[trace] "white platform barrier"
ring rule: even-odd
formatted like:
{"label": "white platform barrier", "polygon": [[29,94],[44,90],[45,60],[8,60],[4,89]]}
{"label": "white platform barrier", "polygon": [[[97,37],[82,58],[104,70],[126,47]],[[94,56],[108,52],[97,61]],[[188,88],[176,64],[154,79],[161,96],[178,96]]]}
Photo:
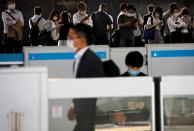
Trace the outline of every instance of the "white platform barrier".
{"label": "white platform barrier", "polygon": [[[98,104],[110,108],[109,110],[113,109],[117,105],[121,107],[122,99],[128,97],[127,101],[136,100],[135,98],[149,97],[151,104],[148,108],[151,113],[150,121],[148,121],[153,131],[155,131],[155,110],[154,87],[153,77],[133,78],[123,78],[79,79],[48,79],[46,68],[37,68],[18,68],[0,69],[0,80],[1,84],[0,89],[0,103],[1,107],[0,116],[0,126],[3,131],[26,131],[24,130],[33,131],[51,131],[55,130],[59,131],[66,130],[72,130],[76,124],[75,121],[71,121],[67,120],[67,112],[72,103],[72,98],[98,98]],[[194,127],[194,124],[192,123],[194,110],[194,91],[193,87],[194,83],[194,76],[180,76],[176,77],[170,76],[168,77],[162,77],[160,85],[161,87],[161,105],[162,131],[193,131]],[[179,115],[172,115],[178,119],[183,121],[178,124],[165,125],[166,118],[166,116],[170,112],[179,113]],[[108,127],[118,128],[119,127],[112,124],[107,124]],[[115,103],[115,98],[121,98],[120,104],[118,101]],[[98,128],[102,125],[96,125],[97,130],[103,128]],[[167,122],[171,122],[174,120],[170,118]],[[48,98],[49,100],[49,107],[48,104]],[[47,123],[49,118],[49,124]],[[130,106],[129,102],[127,105]],[[48,111],[48,106],[49,108],[49,114]]]}
{"label": "white platform barrier", "polygon": [[173,75],[194,75],[194,44],[168,44],[164,45],[149,45],[147,46],[148,54],[148,74],[151,76],[166,76]]}
{"label": "white platform barrier", "polygon": [[0,103],[1,107],[0,112],[0,130],[3,131],[48,131],[48,100],[47,85],[48,81],[47,70],[46,68],[15,68],[13,69],[0,69]]}

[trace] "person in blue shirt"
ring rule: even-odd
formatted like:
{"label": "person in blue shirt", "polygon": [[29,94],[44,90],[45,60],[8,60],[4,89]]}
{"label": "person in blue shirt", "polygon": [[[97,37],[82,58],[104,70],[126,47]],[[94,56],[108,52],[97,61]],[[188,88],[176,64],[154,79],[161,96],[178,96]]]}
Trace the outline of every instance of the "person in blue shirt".
{"label": "person in blue shirt", "polygon": [[146,76],[146,74],[144,74],[144,73],[140,71],[142,66],[143,66],[144,59],[142,54],[140,52],[137,51],[131,52],[127,54],[125,61],[125,63],[128,69],[129,70],[120,76],[124,77],[133,76],[131,77],[139,76]]}

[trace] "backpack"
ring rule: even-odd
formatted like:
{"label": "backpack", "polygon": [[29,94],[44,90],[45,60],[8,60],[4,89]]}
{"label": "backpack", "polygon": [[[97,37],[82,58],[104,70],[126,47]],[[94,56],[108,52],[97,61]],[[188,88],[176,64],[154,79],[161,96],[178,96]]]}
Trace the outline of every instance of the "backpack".
{"label": "backpack", "polygon": [[38,26],[38,24],[41,19],[40,17],[37,22],[34,24],[32,20],[33,19],[30,19],[30,23],[32,27],[31,26],[30,32],[30,36],[29,34],[31,44],[33,45],[34,44],[39,44],[34,42],[38,42],[38,36],[40,32],[40,30]]}

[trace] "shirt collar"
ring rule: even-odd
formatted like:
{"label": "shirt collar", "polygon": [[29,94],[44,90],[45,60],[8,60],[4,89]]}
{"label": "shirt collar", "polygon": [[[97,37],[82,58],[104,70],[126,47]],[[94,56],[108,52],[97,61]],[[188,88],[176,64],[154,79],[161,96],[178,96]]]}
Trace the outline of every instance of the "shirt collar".
{"label": "shirt collar", "polygon": [[86,47],[82,49],[75,54],[75,59],[81,59],[81,58],[84,54],[89,48],[90,47]]}

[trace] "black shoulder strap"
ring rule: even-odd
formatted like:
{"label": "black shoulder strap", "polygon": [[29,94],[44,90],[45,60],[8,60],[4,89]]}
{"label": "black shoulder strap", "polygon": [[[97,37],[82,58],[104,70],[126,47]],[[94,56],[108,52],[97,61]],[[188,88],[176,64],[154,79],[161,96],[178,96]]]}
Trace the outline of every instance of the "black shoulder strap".
{"label": "black shoulder strap", "polygon": [[193,22],[193,18],[192,17],[189,25],[189,28],[192,29]]}
{"label": "black shoulder strap", "polygon": [[41,19],[41,16],[34,25],[34,23],[33,22],[31,18],[30,21],[31,26],[35,27],[35,25],[36,27]]}
{"label": "black shoulder strap", "polygon": [[30,23],[33,28],[35,26],[32,20],[33,19],[30,19]]}
{"label": "black shoulder strap", "polygon": [[37,21],[35,25],[36,26],[37,26],[41,19],[41,16]]}
{"label": "black shoulder strap", "polygon": [[13,20],[16,20],[9,12],[5,11],[4,12],[10,16]]}

